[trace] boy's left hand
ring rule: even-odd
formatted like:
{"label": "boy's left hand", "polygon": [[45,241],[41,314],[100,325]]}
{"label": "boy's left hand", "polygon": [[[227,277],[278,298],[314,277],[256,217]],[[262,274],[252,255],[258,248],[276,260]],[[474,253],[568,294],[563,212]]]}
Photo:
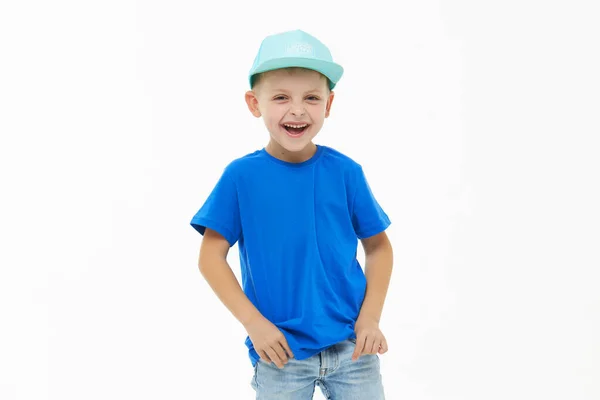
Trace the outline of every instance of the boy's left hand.
{"label": "boy's left hand", "polygon": [[378,352],[381,354],[387,352],[388,348],[386,340],[383,334],[379,328],[379,322],[373,318],[360,314],[355,324],[355,330],[357,338],[354,352],[352,356],[352,361],[356,361],[361,355],[368,354],[377,354]]}

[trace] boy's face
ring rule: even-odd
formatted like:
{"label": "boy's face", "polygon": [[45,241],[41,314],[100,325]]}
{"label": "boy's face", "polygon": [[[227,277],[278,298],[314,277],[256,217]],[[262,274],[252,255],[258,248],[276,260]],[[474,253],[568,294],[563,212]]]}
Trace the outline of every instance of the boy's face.
{"label": "boy's face", "polygon": [[[315,149],[312,140],[322,128],[324,121],[329,115],[334,93],[328,91],[327,79],[316,71],[304,69],[297,69],[292,72],[283,69],[266,72],[252,90],[247,92],[245,97],[249,108],[253,115],[257,117],[262,117],[271,137],[269,145],[272,149],[283,155],[288,154],[301,158]],[[285,127],[284,124],[307,125],[303,130],[295,130]]]}

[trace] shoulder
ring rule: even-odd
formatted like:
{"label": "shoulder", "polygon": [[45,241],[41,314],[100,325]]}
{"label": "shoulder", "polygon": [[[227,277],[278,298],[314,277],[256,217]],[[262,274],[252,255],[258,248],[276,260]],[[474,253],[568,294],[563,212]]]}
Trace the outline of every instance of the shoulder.
{"label": "shoulder", "polygon": [[362,168],[362,165],[352,157],[347,154],[328,146],[323,146],[323,160],[326,165],[332,166],[345,172],[351,175],[355,175],[361,172]]}
{"label": "shoulder", "polygon": [[257,150],[238,157],[231,161],[225,166],[224,171],[224,175],[228,176],[235,181],[243,172],[248,170],[256,166],[257,164],[262,163],[263,158],[260,150]]}
{"label": "shoulder", "polygon": [[355,165],[359,165],[351,156],[331,147],[327,146],[320,145],[323,149],[323,156],[327,158],[335,161],[341,164],[349,165],[353,166]]}

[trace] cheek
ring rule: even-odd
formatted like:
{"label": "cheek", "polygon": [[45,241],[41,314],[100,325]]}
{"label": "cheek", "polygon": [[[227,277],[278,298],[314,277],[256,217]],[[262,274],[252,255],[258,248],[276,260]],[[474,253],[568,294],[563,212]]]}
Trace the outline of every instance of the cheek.
{"label": "cheek", "polygon": [[326,108],[324,104],[320,105],[319,105],[311,107],[310,110],[311,114],[314,115],[323,116],[326,112]]}
{"label": "cheek", "polygon": [[271,120],[276,120],[282,115],[282,111],[279,109],[275,107],[270,107],[266,109],[265,110],[265,115]]}

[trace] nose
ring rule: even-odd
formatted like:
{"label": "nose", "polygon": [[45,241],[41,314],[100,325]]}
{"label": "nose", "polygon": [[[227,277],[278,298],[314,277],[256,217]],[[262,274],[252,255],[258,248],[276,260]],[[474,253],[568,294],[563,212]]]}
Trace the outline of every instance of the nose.
{"label": "nose", "polygon": [[305,110],[303,106],[302,105],[294,104],[293,106],[292,104],[291,113],[295,116],[301,116],[305,114]]}

